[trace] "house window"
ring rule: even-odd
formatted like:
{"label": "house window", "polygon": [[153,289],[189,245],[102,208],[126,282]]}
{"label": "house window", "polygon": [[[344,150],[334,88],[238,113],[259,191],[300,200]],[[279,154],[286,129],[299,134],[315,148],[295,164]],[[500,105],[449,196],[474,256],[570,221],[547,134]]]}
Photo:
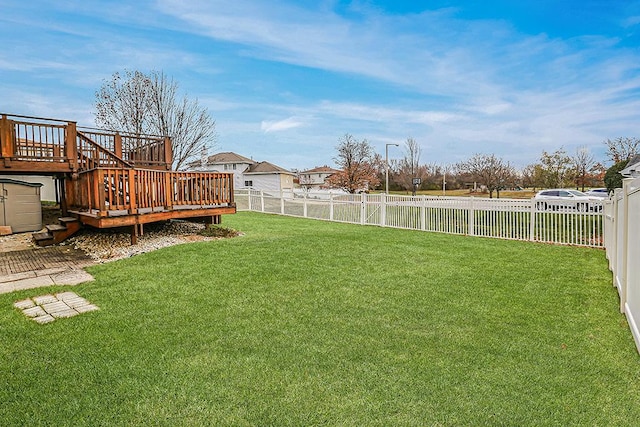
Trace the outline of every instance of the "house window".
{"label": "house window", "polygon": [[245,187],[251,187],[253,186],[253,182],[251,181],[245,181],[244,183]]}
{"label": "house window", "polygon": [[235,170],[237,169],[237,164],[232,164],[232,169]]}
{"label": "house window", "polygon": [[224,169],[226,172],[229,168],[229,165],[228,164],[224,164]]}

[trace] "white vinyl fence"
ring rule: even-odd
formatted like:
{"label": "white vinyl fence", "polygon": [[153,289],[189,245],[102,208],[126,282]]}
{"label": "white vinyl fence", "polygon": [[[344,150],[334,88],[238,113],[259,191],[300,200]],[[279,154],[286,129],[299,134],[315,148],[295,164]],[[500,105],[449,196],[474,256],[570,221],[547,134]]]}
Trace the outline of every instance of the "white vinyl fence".
{"label": "white vinyl fence", "polygon": [[567,202],[565,206],[549,206],[536,203],[532,200],[510,199],[494,199],[465,197],[405,196],[378,194],[365,194],[291,193],[267,193],[255,190],[235,190],[237,209],[341,222],[456,234],[596,247],[603,247],[602,229],[603,225],[602,202],[597,201],[577,206]]}
{"label": "white vinyl fence", "polygon": [[604,223],[605,246],[609,267],[613,274],[613,284],[617,288],[620,299],[620,311],[626,315],[632,333],[637,347],[640,353],[640,292],[640,178],[625,179],[621,189],[617,189],[611,200],[606,201],[604,207],[605,225]]}

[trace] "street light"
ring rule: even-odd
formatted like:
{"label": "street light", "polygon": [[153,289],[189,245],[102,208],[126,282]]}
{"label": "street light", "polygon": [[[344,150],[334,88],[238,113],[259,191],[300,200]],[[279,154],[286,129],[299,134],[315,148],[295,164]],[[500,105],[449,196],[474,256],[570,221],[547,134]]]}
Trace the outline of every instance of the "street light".
{"label": "street light", "polygon": [[389,180],[389,171],[388,152],[388,147],[390,146],[394,146],[399,147],[399,144],[391,143],[387,143],[385,146],[385,167],[386,165],[385,174],[385,194],[388,194]]}

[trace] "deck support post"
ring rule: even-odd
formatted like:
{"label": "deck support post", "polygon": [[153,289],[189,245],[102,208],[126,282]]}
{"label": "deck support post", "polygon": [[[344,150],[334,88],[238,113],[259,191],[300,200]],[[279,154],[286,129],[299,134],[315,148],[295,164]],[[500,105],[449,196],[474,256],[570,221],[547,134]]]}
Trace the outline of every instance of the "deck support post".
{"label": "deck support post", "polygon": [[131,234],[131,245],[135,245],[137,244],[138,232],[138,224],[134,224],[132,225]]}
{"label": "deck support post", "polygon": [[207,228],[211,225],[218,225],[222,223],[222,216],[220,215],[214,215],[212,216],[208,216],[204,217],[204,220],[205,228]]}
{"label": "deck support post", "polygon": [[64,217],[68,216],[68,207],[66,193],[66,178],[62,177],[58,177],[56,180],[57,190],[59,194],[59,202],[62,216]]}

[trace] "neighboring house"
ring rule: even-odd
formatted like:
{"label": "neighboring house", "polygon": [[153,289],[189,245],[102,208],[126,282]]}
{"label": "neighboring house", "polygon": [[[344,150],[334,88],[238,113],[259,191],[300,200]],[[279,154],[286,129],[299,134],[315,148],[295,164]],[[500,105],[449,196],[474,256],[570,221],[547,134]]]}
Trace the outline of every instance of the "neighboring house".
{"label": "neighboring house", "polygon": [[229,172],[234,174],[234,189],[249,188],[266,191],[292,191],[294,175],[292,172],[268,162],[257,162],[251,159],[232,152],[223,152],[209,156],[205,156],[199,161],[193,162],[189,164],[189,170],[196,171],[219,172]]}
{"label": "neighboring house", "polygon": [[640,176],[640,155],[636,155],[631,157],[627,163],[627,167],[619,172],[623,177],[627,178],[631,177],[634,178]]}
{"label": "neighboring house", "polygon": [[340,172],[337,170],[329,167],[325,165],[325,166],[318,167],[305,171],[299,173],[299,186],[308,190],[314,190],[326,188],[326,182],[327,178],[335,173]]}

